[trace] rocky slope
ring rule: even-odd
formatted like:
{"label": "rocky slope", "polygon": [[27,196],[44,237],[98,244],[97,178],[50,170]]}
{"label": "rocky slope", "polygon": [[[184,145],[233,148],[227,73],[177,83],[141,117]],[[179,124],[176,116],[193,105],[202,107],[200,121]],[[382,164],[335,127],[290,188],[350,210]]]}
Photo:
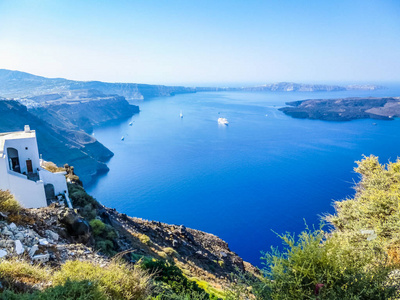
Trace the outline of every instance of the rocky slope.
{"label": "rocky slope", "polygon": [[[136,262],[129,253],[134,253],[134,257],[159,260],[171,260],[182,270],[187,277],[199,281],[204,281],[214,288],[220,290],[225,288],[232,282],[231,273],[243,272],[258,275],[257,269],[245,262],[236,254],[230,250],[227,243],[214,235],[180,226],[145,220],[130,217],[96,203],[97,216],[95,220],[100,220],[116,232],[113,242],[118,257],[123,257],[130,262]],[[69,260],[88,261],[102,265],[108,265],[112,260],[111,256],[100,252],[96,247],[96,237],[93,230],[83,218],[73,210],[67,208],[61,203],[53,203],[51,206],[39,209],[27,209],[20,211],[17,216],[0,213],[0,258],[10,259],[14,258],[44,265],[56,269]],[[83,207],[77,204],[76,197],[71,195],[79,212]],[[1,289],[1,274],[0,276],[0,291]]]}
{"label": "rocky slope", "polygon": [[315,119],[331,121],[347,121],[357,119],[365,119],[369,118],[374,119],[378,119],[391,120],[395,117],[400,117],[400,97],[394,97],[376,98],[370,97],[368,98],[355,98],[333,99],[314,99],[290,102],[286,103],[290,107],[284,107],[279,109],[286,114],[295,118],[300,118]]}

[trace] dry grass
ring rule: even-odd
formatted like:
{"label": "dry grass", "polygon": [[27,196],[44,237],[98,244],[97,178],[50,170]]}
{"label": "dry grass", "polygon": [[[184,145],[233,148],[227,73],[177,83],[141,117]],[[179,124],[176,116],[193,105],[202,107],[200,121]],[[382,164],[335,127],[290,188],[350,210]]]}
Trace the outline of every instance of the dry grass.
{"label": "dry grass", "polygon": [[0,190],[0,211],[3,212],[14,214],[18,213],[22,208],[20,204],[13,196],[9,191]]}
{"label": "dry grass", "polygon": [[45,285],[50,281],[51,277],[51,271],[47,268],[41,267],[38,265],[32,265],[25,261],[9,260],[2,260],[0,263],[0,278],[2,278],[12,285],[14,283],[18,281],[24,284],[29,285],[33,285],[39,283],[44,283]]}
{"label": "dry grass", "polygon": [[53,162],[43,161],[42,165],[41,166],[45,169],[53,173],[59,172],[66,171],[65,168],[61,167],[59,167],[55,164]]}
{"label": "dry grass", "polygon": [[97,284],[102,292],[110,299],[133,299],[138,300],[145,299],[151,294],[152,290],[151,276],[149,274],[138,267],[131,267],[121,262],[113,262],[106,266],[102,266],[87,262],[74,261],[70,261],[63,265],[60,271],[55,273],[53,279],[55,284],[64,284],[67,280],[76,281],[86,280]]}

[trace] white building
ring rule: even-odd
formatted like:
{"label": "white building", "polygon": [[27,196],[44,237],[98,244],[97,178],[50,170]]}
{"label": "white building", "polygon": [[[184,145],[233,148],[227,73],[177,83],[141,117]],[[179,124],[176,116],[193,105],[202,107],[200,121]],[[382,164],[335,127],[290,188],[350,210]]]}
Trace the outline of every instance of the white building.
{"label": "white building", "polygon": [[65,176],[65,172],[52,173],[42,168],[37,145],[36,134],[34,130],[30,130],[30,126],[26,125],[23,131],[18,132],[0,133],[0,190],[9,190],[24,208],[36,208],[46,206],[59,195],[64,195],[70,207]]}

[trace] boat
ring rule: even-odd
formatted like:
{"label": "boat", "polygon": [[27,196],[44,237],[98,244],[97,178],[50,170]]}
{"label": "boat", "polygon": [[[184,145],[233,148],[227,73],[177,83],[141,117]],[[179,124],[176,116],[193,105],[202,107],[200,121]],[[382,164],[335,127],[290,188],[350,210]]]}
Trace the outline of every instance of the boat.
{"label": "boat", "polygon": [[121,138],[122,142],[124,140],[124,136],[122,136]]}
{"label": "boat", "polygon": [[130,121],[129,126],[132,126],[132,122],[131,123]]}
{"label": "boat", "polygon": [[218,118],[218,124],[224,125],[228,125],[229,123],[227,119],[225,118]]}
{"label": "boat", "polygon": [[183,114],[181,110],[180,114],[180,118],[183,118]]}

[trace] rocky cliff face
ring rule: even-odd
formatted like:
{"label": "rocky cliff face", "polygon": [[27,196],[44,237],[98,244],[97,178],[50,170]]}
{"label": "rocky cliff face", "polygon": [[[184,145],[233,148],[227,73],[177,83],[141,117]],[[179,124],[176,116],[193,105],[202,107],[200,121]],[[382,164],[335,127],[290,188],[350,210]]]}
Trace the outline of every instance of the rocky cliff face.
{"label": "rocky cliff face", "polygon": [[66,163],[76,166],[80,170],[79,174],[84,182],[89,182],[96,174],[107,172],[108,168],[104,162],[112,157],[113,153],[91,136],[82,131],[75,130],[60,126],[55,126],[50,124],[28,111],[26,107],[16,101],[10,100],[0,100],[0,132],[21,131],[27,123],[30,125],[32,130],[36,130],[39,150],[45,160],[49,160],[59,165]]}
{"label": "rocky cliff face", "polygon": [[139,113],[139,107],[128,103],[124,97],[113,95],[107,95],[95,90],[75,90],[54,94],[44,95],[32,97],[28,99],[35,102],[29,102],[29,111],[40,118],[55,126],[72,130],[83,130],[87,133],[92,133],[94,127],[115,121],[129,118],[134,114]]}

